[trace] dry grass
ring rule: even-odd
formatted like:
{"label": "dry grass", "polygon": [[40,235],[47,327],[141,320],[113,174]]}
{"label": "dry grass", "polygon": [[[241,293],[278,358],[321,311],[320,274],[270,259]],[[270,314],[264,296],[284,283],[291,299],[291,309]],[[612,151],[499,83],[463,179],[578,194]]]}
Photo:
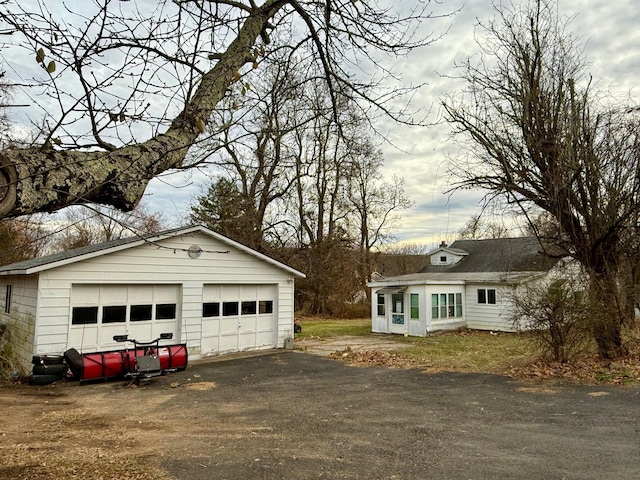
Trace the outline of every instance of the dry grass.
{"label": "dry grass", "polygon": [[[421,368],[428,372],[450,371],[455,372],[504,374],[520,379],[573,381],[582,383],[640,385],[640,327],[626,332],[626,344],[629,348],[629,356],[613,361],[600,360],[594,353],[588,352],[578,356],[570,364],[547,361],[531,333],[510,333],[463,330],[422,337],[408,337],[389,335],[387,340],[411,345],[389,352],[370,351],[364,352],[353,352],[348,349],[333,356],[356,365],[385,365],[395,367]],[[345,320],[309,318],[303,320],[303,334],[307,337],[327,338],[344,335],[371,335],[370,319]]]}

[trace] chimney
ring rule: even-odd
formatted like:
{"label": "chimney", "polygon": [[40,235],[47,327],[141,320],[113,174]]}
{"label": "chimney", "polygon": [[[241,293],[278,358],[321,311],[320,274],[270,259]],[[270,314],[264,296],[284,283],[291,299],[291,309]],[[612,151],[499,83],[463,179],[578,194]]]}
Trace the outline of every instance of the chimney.
{"label": "chimney", "polygon": [[445,248],[447,247],[447,243],[443,240],[443,242],[442,240],[440,246],[441,248]]}

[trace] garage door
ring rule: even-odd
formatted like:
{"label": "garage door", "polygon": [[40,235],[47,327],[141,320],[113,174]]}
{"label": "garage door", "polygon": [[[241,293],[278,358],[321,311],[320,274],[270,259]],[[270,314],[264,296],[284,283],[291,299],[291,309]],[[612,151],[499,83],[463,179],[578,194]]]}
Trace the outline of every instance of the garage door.
{"label": "garage door", "polygon": [[112,341],[114,335],[128,334],[130,338],[142,341],[148,341],[156,338],[162,333],[173,333],[175,339],[179,339],[180,293],[180,285],[97,285],[75,284],[72,286],[71,305],[71,325],[68,345],[83,351],[97,351],[124,348],[124,344]]}
{"label": "garage door", "polygon": [[261,348],[275,348],[277,339],[276,285],[205,285],[203,293],[202,331],[201,348],[202,355],[208,355]]}

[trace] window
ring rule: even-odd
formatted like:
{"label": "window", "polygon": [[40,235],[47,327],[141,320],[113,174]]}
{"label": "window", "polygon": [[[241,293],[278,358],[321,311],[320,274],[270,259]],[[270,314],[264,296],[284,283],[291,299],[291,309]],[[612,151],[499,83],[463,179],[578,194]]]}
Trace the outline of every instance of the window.
{"label": "window", "polygon": [[410,315],[412,319],[418,319],[419,317],[419,294],[413,293],[410,296]]}
{"label": "window", "polygon": [[202,316],[205,317],[216,317],[220,316],[220,303],[218,302],[205,302],[207,303],[203,303],[203,309]]}
{"label": "window", "polygon": [[477,289],[477,304],[496,304],[496,289]]}
{"label": "window", "polygon": [[487,302],[490,304],[496,304],[496,290],[494,289],[488,289],[487,292]]}
{"label": "window", "polygon": [[223,302],[223,316],[234,316],[238,315],[239,310],[238,307],[238,302]]}
{"label": "window", "polygon": [[257,310],[257,306],[256,301],[242,301],[241,304],[241,314],[244,315],[249,315],[256,314]]}
{"label": "window", "polygon": [[176,304],[156,304],[156,320],[176,319]]}
{"label": "window", "polygon": [[11,310],[12,294],[12,285],[7,283],[6,287],[5,300],[5,307],[4,311],[6,314],[10,314]]}
{"label": "window", "polygon": [[269,314],[273,313],[273,302],[272,300],[269,300],[265,301],[259,301],[259,313],[262,314]]}
{"label": "window", "polygon": [[98,306],[92,306],[90,307],[73,307],[72,312],[72,325],[97,324],[98,314]]}
{"label": "window", "polygon": [[404,304],[404,293],[392,293],[392,310],[391,323],[394,325],[405,325]]}
{"label": "window", "polygon": [[392,312],[395,313],[404,313],[404,297],[403,293],[395,293],[393,294],[392,295]]}
{"label": "window", "polygon": [[477,303],[480,304],[486,304],[486,290],[484,289],[478,289],[477,292]]}
{"label": "window", "polygon": [[462,293],[450,293],[446,294],[432,294],[432,319],[445,318],[457,318],[462,317],[463,312],[462,301]]}
{"label": "window", "polygon": [[447,257],[445,256],[440,256],[440,262],[442,263],[446,263],[447,261]]}
{"label": "window", "polygon": [[152,304],[143,304],[139,305],[130,305],[130,322],[144,321],[148,321],[152,320]]}
{"label": "window", "polygon": [[104,306],[103,308],[102,323],[118,323],[126,321],[126,306]]}
{"label": "window", "polygon": [[438,298],[439,298],[438,294],[432,294],[432,318],[435,319],[439,318],[438,312],[439,312],[438,302]]}
{"label": "window", "polygon": [[380,316],[385,316],[385,310],[386,312],[385,305],[385,294],[383,294],[379,293],[378,295],[377,293],[377,315]]}

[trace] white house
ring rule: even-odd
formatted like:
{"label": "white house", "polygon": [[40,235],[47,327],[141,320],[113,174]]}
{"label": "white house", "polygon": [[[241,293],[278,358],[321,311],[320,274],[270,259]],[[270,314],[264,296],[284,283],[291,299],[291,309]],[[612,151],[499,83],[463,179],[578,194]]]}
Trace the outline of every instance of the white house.
{"label": "white house", "polygon": [[60,354],[73,347],[81,353],[122,349],[124,344],[113,342],[113,336],[123,334],[141,341],[151,340],[166,332],[173,333],[173,343],[186,343],[190,359],[236,351],[285,347],[285,339],[293,337],[294,305],[294,280],[305,274],[203,227],[188,227],[163,232],[152,236],[122,239],[0,267],[0,322],[10,326],[13,345],[24,369],[28,368],[33,354]]}
{"label": "white house", "polygon": [[453,330],[464,327],[483,330],[514,331],[512,305],[514,289],[519,285],[546,277],[558,266],[559,258],[553,258],[543,252],[540,243],[534,237],[481,240],[469,240],[457,241],[448,247],[445,243],[429,254],[429,264],[418,273],[386,278],[367,284],[372,290],[372,331],[376,332],[423,336],[436,331]]}

